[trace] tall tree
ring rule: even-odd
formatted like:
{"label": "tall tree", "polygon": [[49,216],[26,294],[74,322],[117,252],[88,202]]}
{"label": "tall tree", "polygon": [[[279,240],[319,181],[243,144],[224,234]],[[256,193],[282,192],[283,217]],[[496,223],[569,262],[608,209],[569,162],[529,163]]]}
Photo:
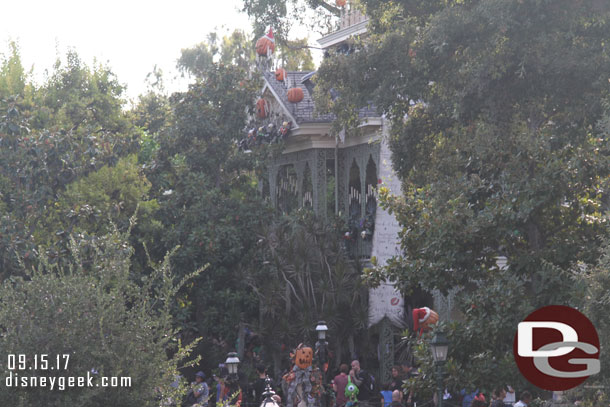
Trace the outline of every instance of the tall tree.
{"label": "tall tree", "polygon": [[[355,85],[343,81],[339,91],[347,100],[364,101],[363,92],[372,91],[378,107],[392,119],[392,145],[394,164],[403,180],[403,198],[384,198],[405,229],[401,235],[405,255],[391,264],[386,273],[407,292],[419,285],[429,290],[460,290],[458,303],[466,318],[452,332],[457,351],[452,354],[464,371],[477,373],[469,377],[470,383],[494,385],[520,377],[512,360],[512,337],[516,324],[531,310],[550,303],[577,304],[571,273],[576,262],[593,263],[598,256],[599,236],[604,233],[602,199],[608,185],[609,155],[608,133],[599,122],[607,113],[609,54],[604,44],[610,36],[608,7],[596,2],[501,1],[482,0],[450,3],[409,1],[392,3],[366,2],[367,11],[373,19],[368,47],[355,70],[367,74],[363,90],[355,92]],[[499,255],[508,258],[508,270],[502,270],[495,264]],[[328,66],[326,80],[340,80]],[[345,68],[350,56],[334,62]]]}
{"label": "tall tree", "polygon": [[[371,102],[391,121],[393,164],[403,182],[403,196],[393,197],[384,191],[382,199],[404,228],[400,237],[405,255],[395,259],[383,273],[370,273],[371,280],[389,276],[408,295],[415,287],[455,293],[464,318],[452,327],[453,357],[466,385],[490,386],[520,379],[512,358],[512,339],[516,324],[534,308],[553,303],[577,305],[572,269],[575,263],[594,263],[599,255],[600,235],[605,235],[603,211],[607,196],[610,146],[608,140],[608,112],[610,57],[607,45],[610,34],[610,8],[605,2],[528,0],[512,2],[498,0],[436,1],[404,0],[391,1],[363,0],[362,5],[370,20],[367,36],[352,44],[358,52],[326,59],[318,72],[318,105],[337,114],[336,129],[358,126],[357,109]],[[496,265],[498,257],[507,257],[507,270]]]}
{"label": "tall tree", "polygon": [[243,10],[251,17],[254,29],[256,35],[262,35],[271,26],[283,41],[289,38],[292,28],[299,25],[306,25],[312,31],[320,30],[327,31],[334,27],[334,17],[340,15],[341,9],[334,1],[318,0],[243,0]]}
{"label": "tall tree", "polygon": [[[19,256],[30,262],[37,253],[41,235],[46,240],[61,241],[60,246],[64,249],[68,246],[67,219],[56,229],[43,229],[50,211],[55,209],[58,198],[69,184],[106,165],[112,165],[137,147],[132,129],[121,109],[123,104],[121,97],[122,90],[111,71],[101,66],[91,69],[82,63],[75,53],[68,54],[66,66],[58,62],[49,80],[37,88],[20,67],[19,56],[15,48],[11,57],[4,60],[0,74],[0,83],[11,83],[0,101],[0,182],[0,259],[3,278],[14,272],[19,273],[16,260]],[[59,252],[52,248],[50,255],[57,258]]]}
{"label": "tall tree", "polygon": [[[183,325],[192,338],[204,333],[203,350],[209,368],[229,351],[227,341],[232,344],[237,335],[237,322],[257,319],[256,299],[244,281],[241,263],[247,261],[246,255],[256,243],[257,233],[271,213],[258,191],[257,170],[257,157],[238,152],[236,142],[243,138],[248,118],[248,109],[260,84],[249,78],[249,67],[235,64],[235,48],[229,47],[222,50],[231,50],[226,64],[209,59],[206,63],[193,65],[182,60],[189,71],[195,74],[195,81],[186,92],[173,94],[170,98],[171,112],[167,126],[156,135],[159,146],[148,167],[147,175],[152,183],[151,193],[160,205],[157,219],[163,224],[164,232],[152,251],[158,255],[175,246],[181,245],[173,259],[175,269],[185,274],[209,263],[211,267],[182,292],[176,308],[177,322]],[[212,45],[208,44],[198,50],[210,50]],[[220,62],[223,55],[217,55]]]}
{"label": "tall tree", "polygon": [[255,326],[262,337],[268,353],[277,364],[276,368],[280,368],[279,362],[287,356],[287,348],[282,355],[282,347],[293,347],[302,342],[313,345],[316,341],[314,328],[318,320],[325,320],[332,334],[330,338],[333,356],[334,369],[350,358],[357,349],[363,359],[376,352],[370,345],[370,337],[367,331],[368,313],[367,309],[368,289],[361,281],[361,264],[350,259],[342,238],[340,218],[330,222],[319,219],[309,210],[300,210],[292,214],[274,220],[264,227],[256,249],[252,254],[252,261],[255,265],[247,276],[248,283],[256,293],[259,303],[260,320]]}

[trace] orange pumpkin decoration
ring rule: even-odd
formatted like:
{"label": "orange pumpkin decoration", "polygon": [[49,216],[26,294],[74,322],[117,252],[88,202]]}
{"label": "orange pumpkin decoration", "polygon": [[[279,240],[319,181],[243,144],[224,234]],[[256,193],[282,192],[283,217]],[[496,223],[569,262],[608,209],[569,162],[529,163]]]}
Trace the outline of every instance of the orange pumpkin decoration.
{"label": "orange pumpkin decoration", "polygon": [[293,87],[295,88],[290,88],[287,93],[287,97],[289,102],[293,103],[297,103],[301,102],[304,98],[304,94],[303,90],[299,87]]}
{"label": "orange pumpkin decoration", "polygon": [[414,330],[420,332],[429,331],[432,325],[438,322],[439,318],[438,314],[433,310],[427,307],[415,309],[413,311],[413,316]]}
{"label": "orange pumpkin decoration", "polygon": [[297,348],[295,354],[295,363],[298,367],[302,369],[306,369],[312,365],[313,359],[313,352],[312,348],[307,346],[302,346],[304,347]]}
{"label": "orange pumpkin decoration", "polygon": [[336,0],[336,5],[339,7],[344,7],[346,4],[347,0]]}
{"label": "orange pumpkin decoration", "polygon": [[271,28],[268,33],[257,40],[256,45],[256,50],[257,54],[261,56],[265,56],[269,57],[274,51],[275,47],[275,40]]}
{"label": "orange pumpkin decoration", "polygon": [[262,98],[257,101],[256,106],[256,112],[257,116],[261,119],[263,119],[267,117],[269,113],[269,109],[268,102],[264,99]]}
{"label": "orange pumpkin decoration", "polygon": [[275,76],[277,81],[283,82],[287,77],[287,73],[285,69],[283,68],[278,68],[275,72]]}

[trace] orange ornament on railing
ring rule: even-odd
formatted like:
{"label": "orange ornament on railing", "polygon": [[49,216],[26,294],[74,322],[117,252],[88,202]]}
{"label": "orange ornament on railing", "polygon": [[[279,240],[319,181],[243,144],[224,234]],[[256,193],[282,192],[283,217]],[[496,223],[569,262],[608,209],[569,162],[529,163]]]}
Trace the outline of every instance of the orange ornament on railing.
{"label": "orange ornament on railing", "polygon": [[256,106],[256,113],[259,118],[263,119],[267,117],[269,113],[269,109],[268,102],[264,99],[262,98],[257,101]]}
{"label": "orange ornament on railing", "polygon": [[285,69],[283,68],[278,68],[275,72],[275,76],[277,81],[283,82],[287,77],[287,73]]}
{"label": "orange ornament on railing", "polygon": [[288,101],[292,103],[297,103],[301,102],[304,98],[304,94],[303,90],[299,87],[293,87],[288,90],[287,95]]}

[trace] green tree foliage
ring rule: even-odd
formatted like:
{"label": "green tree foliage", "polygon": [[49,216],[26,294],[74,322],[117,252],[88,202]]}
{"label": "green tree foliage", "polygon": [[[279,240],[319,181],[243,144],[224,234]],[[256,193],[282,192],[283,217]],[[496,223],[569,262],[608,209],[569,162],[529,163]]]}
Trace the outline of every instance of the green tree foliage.
{"label": "green tree foliage", "polygon": [[26,88],[31,88],[31,84],[29,82],[29,78],[21,62],[18,45],[14,42],[9,43],[9,55],[4,55],[2,58],[2,64],[0,70],[0,99],[4,99],[14,95],[26,95]]}
{"label": "green tree foliage", "polygon": [[83,63],[76,52],[71,51],[66,54],[65,62],[58,58],[55,64],[54,69],[38,93],[39,98],[37,111],[33,119],[33,124],[36,128],[53,130],[58,129],[70,130],[79,134],[119,133],[128,131],[129,122],[121,110],[124,104],[122,94],[124,89],[110,69],[101,65],[96,65],[91,69]]}
{"label": "green tree foliage", "polygon": [[[27,271],[27,278],[16,277],[5,280],[0,289],[0,324],[2,331],[0,346],[4,354],[23,354],[28,356],[26,370],[13,370],[19,377],[42,376],[86,376],[92,373],[94,387],[59,390],[50,391],[48,387],[28,388],[12,388],[3,385],[0,394],[3,405],[26,406],[41,404],[48,406],[106,406],[110,404],[118,406],[157,406],[156,397],[161,395],[179,397],[178,389],[172,395],[170,385],[177,373],[178,363],[188,354],[189,349],[178,349],[177,334],[172,325],[171,307],[175,293],[186,280],[176,283],[169,267],[169,257],[154,267],[154,271],[144,283],[131,279],[130,263],[133,250],[127,242],[128,234],[113,232],[82,245],[72,240],[72,258],[79,259],[66,267],[56,267],[44,262]],[[131,387],[106,388],[101,385],[101,376],[130,377]],[[34,355],[48,354],[49,368],[28,369],[34,364]],[[63,354],[69,355],[66,370],[64,363]],[[56,355],[60,355],[60,368],[58,369]],[[166,352],[171,352],[175,356],[168,359]]]}
{"label": "green tree foliage", "polygon": [[[255,43],[258,37],[254,38],[239,30],[235,30],[229,35],[219,38],[218,33],[210,33],[206,41],[198,44],[191,48],[183,49],[177,66],[183,73],[187,73],[195,78],[202,78],[208,70],[216,63],[229,66],[235,66],[245,70],[251,78],[260,76],[256,69],[256,62]],[[302,38],[289,41],[276,39],[276,57],[278,64],[288,70],[301,71],[310,71],[315,69],[312,55],[308,45],[308,38]]]}
{"label": "green tree foliage", "polygon": [[220,349],[213,346],[226,340],[232,343],[237,334],[236,323],[257,317],[256,300],[244,281],[240,263],[249,261],[245,256],[256,242],[257,232],[270,216],[269,209],[258,192],[255,171],[258,166],[256,157],[237,152],[236,141],[244,137],[249,103],[253,100],[258,84],[248,78],[248,69],[235,65],[212,62],[196,74],[198,80],[190,86],[187,92],[173,94],[170,99],[172,114],[166,127],[156,136],[159,146],[148,168],[147,176],[152,183],[151,194],[160,203],[157,218],[163,225],[163,233],[150,253],[163,253],[168,248],[181,245],[173,259],[174,269],[181,273],[188,273],[209,262],[210,268],[183,291],[176,305],[176,322],[183,325],[192,337],[203,334],[207,360],[211,368],[217,357],[226,355],[227,348]]}
{"label": "green tree foliage", "polygon": [[214,65],[217,63],[224,65],[237,67],[251,73],[254,66],[255,54],[251,39],[244,31],[238,30],[234,30],[230,35],[219,38],[219,35],[215,32],[208,34],[207,40],[198,44],[191,48],[181,50],[181,56],[178,61],[178,67],[183,73],[187,73],[196,78],[203,78],[210,69],[214,69]]}
{"label": "green tree foliage", "polygon": [[340,8],[336,6],[335,2],[330,0],[243,0],[243,10],[251,17],[254,29],[256,35],[260,36],[271,26],[282,41],[287,40],[291,30],[295,25],[304,24],[312,30],[319,29],[323,29],[327,31],[334,26],[334,17],[338,16],[340,12]]}
{"label": "green tree foliage", "polygon": [[135,228],[134,235],[144,239],[152,237],[161,224],[152,217],[158,207],[155,200],[147,200],[150,184],[144,175],[134,154],[121,159],[115,166],[105,166],[68,185],[65,191],[61,192],[53,205],[49,205],[46,212],[33,229],[35,243],[45,247],[49,256],[56,260],[64,258],[68,252],[66,237],[76,234],[87,236],[102,236],[116,228],[124,232],[129,226],[129,219],[137,212],[139,221]]}
{"label": "green tree foliage", "polygon": [[[152,136],[159,132],[165,125],[170,113],[169,99],[166,93],[163,82],[163,73],[159,67],[155,66],[152,72],[147,75],[147,83],[148,87],[147,92],[139,96],[136,104],[130,112],[130,118],[132,122],[147,133],[140,136],[140,141],[148,136]],[[149,161],[150,155],[150,151],[146,151],[146,157],[142,157],[144,162]],[[146,150],[149,146],[145,140],[145,145],[141,145],[141,150]]]}
{"label": "green tree foliage", "polygon": [[[516,323],[537,307],[554,303],[577,306],[581,289],[573,285],[573,265],[578,262],[594,264],[599,254],[600,236],[605,234],[602,215],[608,187],[609,164],[608,115],[610,56],[607,46],[610,35],[609,6],[603,2],[526,0],[509,2],[498,0],[438,1],[403,0],[399,1],[363,0],[362,5],[370,19],[368,35],[352,43],[357,52],[326,59],[319,71],[317,87],[319,105],[337,114],[336,129],[358,125],[357,109],[373,102],[392,124],[391,146],[394,166],[403,181],[403,197],[390,197],[386,190],[382,199],[404,228],[400,236],[405,256],[393,260],[383,275],[371,273],[372,280],[384,276],[396,281],[406,295],[416,287],[455,293],[463,319],[451,327],[454,360],[465,381],[480,387],[519,381],[519,374],[511,358],[513,336]],[[497,256],[507,256],[509,269],[501,270],[496,265]]]}
{"label": "green tree foliage", "polygon": [[[58,198],[68,185],[106,165],[114,165],[120,157],[125,155],[138,146],[131,137],[136,136],[121,110],[123,103],[119,96],[122,90],[109,70],[100,66],[92,70],[80,62],[77,55],[73,53],[68,54],[66,66],[58,62],[48,82],[39,88],[33,85],[21,67],[17,48],[13,48],[11,58],[5,58],[2,66],[0,82],[24,85],[7,87],[0,101],[0,218],[0,263],[3,276],[19,272],[16,260],[18,255],[30,262],[36,255],[41,236],[56,236],[48,240],[63,239],[63,247],[67,246],[68,233],[64,233],[67,227],[41,230],[40,226],[46,224],[49,212],[55,209]],[[51,256],[57,256],[59,252],[51,250]]]}
{"label": "green tree foliage", "polygon": [[593,269],[583,268],[580,269],[579,278],[585,283],[586,291],[582,297],[583,303],[583,311],[592,322],[596,328],[600,339],[602,349],[600,353],[601,369],[600,374],[593,379],[598,380],[606,386],[610,380],[610,358],[606,350],[606,342],[601,338],[607,338],[610,331],[610,321],[605,310],[609,306],[610,302],[610,239],[607,234],[605,239],[601,256],[597,265]]}
{"label": "green tree foliage", "polygon": [[290,71],[313,71],[315,68],[310,49],[308,47],[308,38],[303,38],[281,44],[279,47],[279,51],[277,57],[280,62],[281,60],[281,66]]}
{"label": "green tree foliage", "polygon": [[260,315],[258,327],[268,352],[277,362],[288,354],[280,354],[282,346],[294,347],[305,340],[312,347],[317,339],[313,328],[319,320],[325,320],[332,334],[330,341],[335,356],[333,362],[337,364],[350,358],[353,350],[348,347],[348,342],[355,344],[364,357],[376,353],[371,347],[367,330],[368,312],[368,289],[360,280],[361,271],[358,265],[348,257],[341,236],[341,228],[334,224],[317,219],[311,211],[300,210],[293,214],[281,218],[271,223],[264,229],[253,257],[256,265],[247,276],[248,283],[256,294],[259,303]]}

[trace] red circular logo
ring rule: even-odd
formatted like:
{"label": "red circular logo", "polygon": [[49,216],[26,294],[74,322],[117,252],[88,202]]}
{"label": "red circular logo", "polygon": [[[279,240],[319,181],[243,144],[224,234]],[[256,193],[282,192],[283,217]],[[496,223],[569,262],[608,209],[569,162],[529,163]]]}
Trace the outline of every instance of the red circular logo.
{"label": "red circular logo", "polygon": [[513,349],[515,360],[519,369],[528,381],[540,388],[552,391],[563,391],[577,386],[584,382],[590,375],[598,373],[600,369],[599,356],[600,345],[598,335],[593,325],[587,317],[575,309],[565,306],[552,305],[541,308],[528,315],[519,325],[514,338]]}
{"label": "red circular logo", "polygon": [[400,301],[399,298],[395,297],[394,296],[391,300],[391,305],[394,306],[398,305],[399,301]]}

